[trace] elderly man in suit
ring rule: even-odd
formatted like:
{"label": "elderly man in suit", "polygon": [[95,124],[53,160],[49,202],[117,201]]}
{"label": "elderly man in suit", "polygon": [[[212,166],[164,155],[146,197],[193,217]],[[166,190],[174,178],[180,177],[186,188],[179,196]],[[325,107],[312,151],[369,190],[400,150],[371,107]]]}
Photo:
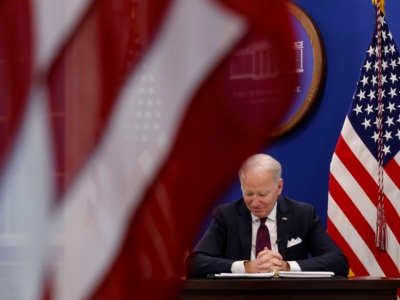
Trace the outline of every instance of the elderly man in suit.
{"label": "elderly man in suit", "polygon": [[210,274],[226,272],[239,273],[254,273],[278,271],[331,271],[340,276],[346,276],[348,272],[348,265],[346,257],[328,235],[322,226],[314,208],[308,204],[295,201],[281,195],[283,188],[283,182],[280,163],[271,156],[263,154],[256,154],[247,159],[239,171],[239,176],[243,198],[235,202],[223,205],[217,208],[212,223],[189,257],[189,276],[201,277]]}

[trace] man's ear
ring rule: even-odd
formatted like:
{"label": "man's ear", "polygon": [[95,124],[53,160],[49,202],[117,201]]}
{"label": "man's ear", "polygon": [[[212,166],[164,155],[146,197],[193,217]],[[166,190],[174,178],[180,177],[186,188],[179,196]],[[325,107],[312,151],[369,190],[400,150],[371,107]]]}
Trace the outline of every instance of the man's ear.
{"label": "man's ear", "polygon": [[282,193],[283,187],[284,182],[282,178],[280,178],[278,183],[278,187],[279,195]]}

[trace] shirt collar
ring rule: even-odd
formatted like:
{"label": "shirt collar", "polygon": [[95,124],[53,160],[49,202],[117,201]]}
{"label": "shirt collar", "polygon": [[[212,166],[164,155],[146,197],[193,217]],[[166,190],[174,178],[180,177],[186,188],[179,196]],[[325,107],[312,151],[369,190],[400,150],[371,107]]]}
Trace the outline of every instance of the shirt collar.
{"label": "shirt collar", "polygon": [[[277,201],[276,201],[274,206],[273,208],[267,217],[267,219],[268,219],[272,221],[276,221],[276,213],[277,205]],[[257,217],[251,213],[252,222],[255,223],[255,222],[259,222],[259,217]]]}

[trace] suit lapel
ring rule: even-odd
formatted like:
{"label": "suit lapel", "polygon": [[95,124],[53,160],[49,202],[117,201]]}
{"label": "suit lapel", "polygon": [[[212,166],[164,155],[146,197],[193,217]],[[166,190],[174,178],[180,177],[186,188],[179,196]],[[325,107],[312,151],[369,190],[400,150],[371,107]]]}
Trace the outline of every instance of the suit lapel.
{"label": "suit lapel", "polygon": [[242,202],[238,209],[239,218],[238,219],[239,236],[241,247],[241,255],[246,259],[250,259],[251,244],[252,230],[252,224],[251,217],[250,213],[242,200]]}
{"label": "suit lapel", "polygon": [[290,221],[291,215],[288,206],[284,197],[280,196],[278,200],[277,209],[277,234],[278,250],[280,254],[284,257],[285,257],[287,248],[288,234],[290,225]]}

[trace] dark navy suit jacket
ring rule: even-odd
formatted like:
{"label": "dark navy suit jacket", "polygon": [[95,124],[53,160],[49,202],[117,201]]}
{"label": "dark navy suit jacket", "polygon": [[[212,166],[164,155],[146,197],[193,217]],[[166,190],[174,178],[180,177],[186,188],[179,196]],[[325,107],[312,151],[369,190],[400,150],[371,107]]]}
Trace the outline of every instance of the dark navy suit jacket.
{"label": "dark navy suit jacket", "polygon": [[[348,265],[346,257],[328,235],[322,226],[314,208],[308,204],[296,201],[280,196],[277,203],[277,241],[279,252],[286,261],[296,261],[303,271],[331,271],[340,276],[346,276],[348,272]],[[189,271],[188,275],[192,277],[200,277],[215,273],[230,272],[232,263],[237,260],[250,260],[252,222],[250,213],[242,199],[235,202],[222,205],[216,209],[212,223],[189,257],[188,262]],[[293,246],[288,241],[294,239],[303,241]]]}

